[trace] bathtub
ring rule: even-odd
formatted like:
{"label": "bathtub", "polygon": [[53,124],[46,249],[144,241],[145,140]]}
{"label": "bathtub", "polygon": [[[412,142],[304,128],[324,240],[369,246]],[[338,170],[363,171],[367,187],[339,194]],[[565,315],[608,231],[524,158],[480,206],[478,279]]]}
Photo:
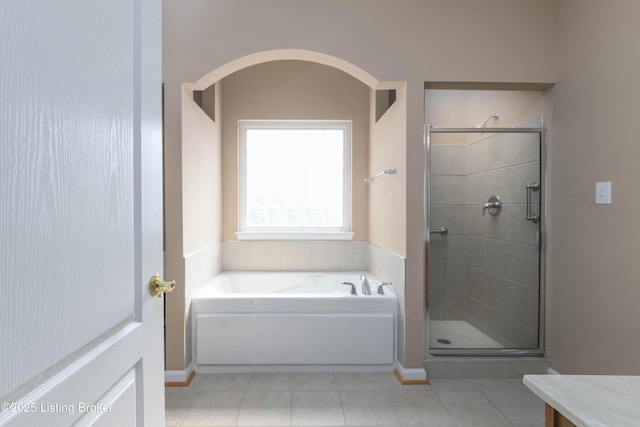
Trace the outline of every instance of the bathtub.
{"label": "bathtub", "polygon": [[[266,368],[282,367],[286,370],[391,370],[395,364],[397,297],[386,285],[384,289],[385,295],[377,295],[377,288],[380,280],[368,272],[246,272],[222,272],[194,296],[191,302],[193,355],[195,367],[198,372],[262,371],[279,370]],[[361,295],[360,276],[366,274],[371,285],[372,295]],[[351,286],[341,284],[345,281],[356,284],[357,295],[351,295]]]}

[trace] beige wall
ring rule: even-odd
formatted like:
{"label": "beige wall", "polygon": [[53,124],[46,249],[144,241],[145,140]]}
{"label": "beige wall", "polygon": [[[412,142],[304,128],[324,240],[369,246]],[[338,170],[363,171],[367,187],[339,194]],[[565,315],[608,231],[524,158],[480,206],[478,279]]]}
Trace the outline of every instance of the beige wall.
{"label": "beige wall", "polygon": [[185,90],[183,100],[182,152],[183,170],[182,192],[183,200],[183,225],[184,255],[189,254],[221,240],[221,221],[222,215],[221,202],[222,198],[221,173],[221,141],[220,90],[216,90],[216,100],[218,105],[215,123],[193,100],[191,91]]}
{"label": "beige wall", "polygon": [[370,227],[369,236],[370,242],[402,256],[406,256],[406,183],[407,176],[406,161],[406,130],[407,108],[406,86],[403,82],[388,85],[396,89],[396,100],[379,120],[375,122],[375,90],[371,89],[370,136],[369,175],[373,175],[383,170],[391,168],[396,168],[396,175],[385,175],[368,184],[369,190],[369,205],[368,210]]}
{"label": "beige wall", "polygon": [[[553,368],[565,374],[625,374],[640,375],[640,255],[639,251],[640,173],[640,147],[637,125],[640,114],[640,57],[638,53],[640,3],[634,0],[607,2],[592,0],[561,0],[559,4],[559,66],[558,83],[552,93],[554,100],[554,118],[549,149],[549,220],[548,261],[548,350]],[[594,182],[612,181],[612,205],[594,205]]]}
{"label": "beige wall", "polygon": [[352,229],[355,233],[354,240],[368,240],[368,188],[363,179],[368,175],[369,143],[369,88],[361,82],[342,71],[321,64],[299,61],[273,61],[246,68],[223,79],[222,116],[223,160],[222,164],[223,182],[223,240],[236,240],[235,233],[238,229],[238,120],[352,120]]}
{"label": "beige wall", "polygon": [[489,0],[407,1],[385,0],[285,0],[255,1],[193,0],[188,2],[165,0],[163,4],[163,42],[165,94],[165,165],[167,200],[178,200],[166,208],[167,236],[167,275],[180,274],[180,264],[175,257],[182,257],[181,162],[180,158],[181,132],[181,85],[185,82],[193,82],[237,59],[258,52],[295,47],[333,56],[371,74],[377,81],[405,81],[406,89],[406,237],[406,368],[422,368],[424,331],[424,300],[425,249],[423,239],[423,160],[424,82],[444,81],[495,82],[553,82],[555,78],[555,0]]}
{"label": "beige wall", "polygon": [[[165,315],[166,321],[166,367],[171,370],[182,370],[186,361],[190,352],[188,312],[191,296],[196,293],[203,284],[202,280],[193,280],[194,272],[189,272],[184,260],[186,256],[220,242],[221,231],[221,178],[220,167],[221,161],[220,90],[215,91],[215,122],[193,101],[193,92],[183,87],[181,99],[183,120],[181,152],[182,165],[181,186],[181,211],[180,215],[182,222],[181,245],[182,249],[180,256],[168,245],[167,250],[167,271],[165,275],[176,281],[177,286],[173,293],[166,295]],[[165,193],[175,194],[175,182],[169,182],[165,173]],[[165,202],[165,210],[171,210],[177,200],[169,196]],[[169,237],[178,234],[175,230],[168,231],[167,242],[174,241]],[[168,158],[165,151],[165,163]]]}

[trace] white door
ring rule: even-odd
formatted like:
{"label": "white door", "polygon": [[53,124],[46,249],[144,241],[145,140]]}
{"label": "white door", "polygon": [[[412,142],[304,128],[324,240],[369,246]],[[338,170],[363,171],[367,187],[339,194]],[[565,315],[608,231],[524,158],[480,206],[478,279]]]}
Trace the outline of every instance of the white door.
{"label": "white door", "polygon": [[149,295],[148,282],[153,273],[162,273],[161,32],[161,0],[1,0],[0,5],[0,397],[0,426],[98,425],[103,426],[164,426],[162,299]]}

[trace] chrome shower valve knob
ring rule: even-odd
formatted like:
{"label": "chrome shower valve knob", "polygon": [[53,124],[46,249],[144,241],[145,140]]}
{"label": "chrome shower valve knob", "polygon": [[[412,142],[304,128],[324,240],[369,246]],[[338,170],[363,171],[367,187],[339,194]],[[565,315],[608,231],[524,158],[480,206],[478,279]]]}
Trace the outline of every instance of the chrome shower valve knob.
{"label": "chrome shower valve knob", "polygon": [[489,210],[490,215],[495,216],[499,215],[501,212],[502,206],[502,202],[500,197],[496,196],[491,196],[488,201],[489,202],[485,203],[482,211],[482,215],[484,216],[486,211]]}

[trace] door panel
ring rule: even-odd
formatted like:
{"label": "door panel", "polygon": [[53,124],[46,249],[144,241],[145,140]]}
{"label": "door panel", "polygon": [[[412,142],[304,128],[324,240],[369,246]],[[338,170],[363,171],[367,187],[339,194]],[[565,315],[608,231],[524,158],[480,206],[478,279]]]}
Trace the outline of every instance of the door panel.
{"label": "door panel", "polygon": [[135,419],[136,409],[135,370],[131,370],[126,374],[124,378],[115,385],[95,406],[82,408],[85,412],[85,414],[78,423],[78,427],[88,426],[95,427],[103,427],[136,425],[132,423]]}
{"label": "door panel", "polygon": [[[162,300],[150,297],[146,283],[153,273],[162,272],[161,162],[160,93],[160,3],[155,0],[114,0],[94,2],[75,1],[11,0],[0,3],[0,51],[6,60],[0,68],[0,141],[0,200],[0,234],[2,238],[0,320],[2,343],[0,350],[0,401],[9,403],[0,414],[0,425],[67,425],[89,415],[80,410],[109,396],[109,391],[132,371],[132,382],[122,389],[137,394],[130,426],[145,420],[145,401],[150,395],[162,405]],[[90,413],[91,423],[98,422],[102,413]],[[156,417],[153,425],[163,425],[163,417]],[[154,352],[154,358],[145,359],[145,352]]]}

